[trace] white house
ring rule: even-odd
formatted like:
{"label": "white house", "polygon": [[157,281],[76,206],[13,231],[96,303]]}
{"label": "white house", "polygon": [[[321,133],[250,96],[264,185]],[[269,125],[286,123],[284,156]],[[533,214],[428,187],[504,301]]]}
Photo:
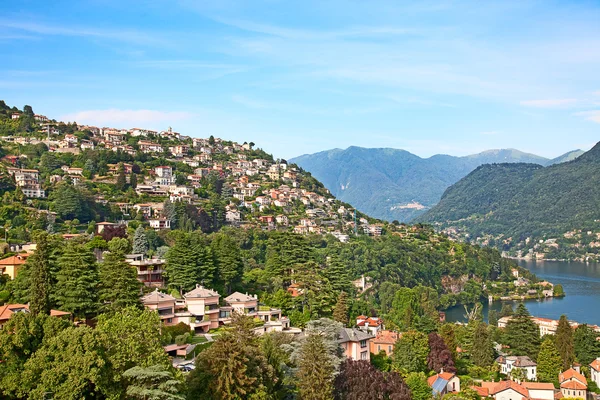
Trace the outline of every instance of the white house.
{"label": "white house", "polygon": [[522,370],[524,375],[528,381],[537,381],[537,364],[527,356],[499,356],[495,361],[499,364],[501,373],[509,376],[513,370],[518,369]]}
{"label": "white house", "polygon": [[600,387],[600,357],[594,360],[590,365],[590,377],[592,381],[596,383],[596,385]]}

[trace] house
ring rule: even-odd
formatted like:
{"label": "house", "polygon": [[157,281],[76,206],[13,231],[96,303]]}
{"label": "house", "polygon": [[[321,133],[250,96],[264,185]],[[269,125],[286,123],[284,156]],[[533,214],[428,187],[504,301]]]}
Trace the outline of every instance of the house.
{"label": "house", "polygon": [[223,319],[229,320],[230,314],[230,310],[225,309],[221,310],[219,306],[219,301],[220,295],[215,291],[205,288],[198,284],[195,289],[183,295],[189,315],[189,324],[191,328],[197,332],[207,332],[211,329],[218,328]]}
{"label": "house", "polygon": [[455,373],[448,372],[444,372],[442,368],[441,372],[428,378],[427,380],[428,384],[432,389],[433,395],[436,396],[444,395],[450,393],[455,393],[460,392],[460,381],[458,377]]}
{"label": "house", "polygon": [[11,119],[16,120],[14,119],[19,119],[21,114],[19,113],[12,113],[11,115]]}
{"label": "house", "polygon": [[489,397],[498,400],[522,399],[527,400],[540,399],[551,400],[555,399],[554,387],[552,383],[526,382],[520,384],[511,380],[506,381],[494,382],[485,381],[481,382],[481,386],[470,386],[474,390],[483,398]]}
{"label": "house", "polygon": [[159,166],[154,168],[154,171],[157,177],[156,180],[157,184],[162,185],[166,185],[164,186],[171,185],[173,182],[173,172],[172,167],[168,166]]}
{"label": "house", "polygon": [[377,317],[367,317],[363,315],[357,316],[356,324],[359,329],[369,332],[376,336],[379,331],[383,330],[383,320]]}
{"label": "house", "polygon": [[141,299],[142,304],[148,309],[156,311],[159,315],[162,322],[166,325],[174,325],[178,323],[175,316],[176,299],[168,294],[160,292],[159,293],[158,288],[156,290],[145,295]]}
{"label": "house", "polygon": [[354,360],[370,360],[370,342],[374,337],[374,335],[355,328],[341,328],[338,334],[338,341],[343,350],[345,356]]}
{"label": "house", "polygon": [[139,141],[138,144],[140,150],[144,153],[158,153],[163,151],[162,145],[147,141]]}
{"label": "house", "polygon": [[226,222],[233,224],[240,222],[241,218],[241,214],[239,211],[235,210],[230,210],[226,212],[225,217]]}
{"label": "house", "polygon": [[5,274],[9,276],[11,280],[15,279],[18,273],[20,268],[25,264],[27,259],[31,255],[28,253],[21,253],[16,255],[0,260],[0,275]]}
{"label": "house", "polygon": [[571,368],[566,371],[560,374],[559,375],[559,379],[560,389],[562,394],[564,398],[581,398],[585,399],[587,396],[587,379],[580,373],[574,369]]}
{"label": "house", "polygon": [[513,370],[518,369],[522,371],[527,380],[533,381],[537,380],[537,364],[527,356],[500,356],[494,361],[500,365],[500,373],[510,376]]}
{"label": "house", "polygon": [[257,297],[242,293],[238,292],[234,292],[234,293],[225,298],[225,302],[232,307],[233,311],[251,316],[257,316],[258,306],[258,302]]}
{"label": "house", "polygon": [[[29,313],[29,304],[8,304],[6,305],[0,306],[0,330],[4,325],[10,318],[13,314],[20,313]],[[50,310],[50,316],[57,317],[66,317],[71,315],[70,313],[57,310]]]}
{"label": "house", "polygon": [[600,387],[600,357],[597,357],[590,365],[590,377],[593,382],[595,382],[598,387]]}
{"label": "house", "polygon": [[182,157],[186,155],[189,151],[189,146],[185,145],[177,145],[169,148],[172,155],[176,157]]}
{"label": "house", "polygon": [[378,354],[383,351],[388,357],[392,356],[395,343],[397,342],[401,335],[399,333],[387,330],[380,330],[376,335],[376,337],[371,340],[370,345],[370,352],[374,354]]}
{"label": "house", "polygon": [[118,223],[106,222],[101,222],[96,224],[96,234],[99,235],[103,232],[105,228],[109,227],[111,228],[119,226],[119,224]]}
{"label": "house", "polygon": [[164,277],[163,276],[165,260],[157,258],[147,258],[142,254],[131,254],[126,256],[126,262],[137,269],[137,276],[138,280],[148,287],[163,287],[165,283]]}
{"label": "house", "polygon": [[156,218],[154,219],[150,219],[148,220],[150,227],[156,230],[170,229],[171,227],[171,220],[164,218]]}
{"label": "house", "polygon": [[120,163],[118,164],[107,164],[108,169],[110,174],[115,175],[119,174],[122,166],[124,172],[126,175],[131,174],[133,169],[133,165],[128,163]]}

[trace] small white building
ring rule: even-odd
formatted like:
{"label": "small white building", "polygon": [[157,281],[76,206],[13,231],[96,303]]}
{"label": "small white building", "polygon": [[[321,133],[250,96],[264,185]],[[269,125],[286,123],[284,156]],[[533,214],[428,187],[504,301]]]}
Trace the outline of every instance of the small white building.
{"label": "small white building", "polygon": [[495,361],[499,364],[501,373],[510,376],[512,371],[516,369],[522,370],[524,375],[528,381],[537,381],[537,364],[527,356],[499,356]]}

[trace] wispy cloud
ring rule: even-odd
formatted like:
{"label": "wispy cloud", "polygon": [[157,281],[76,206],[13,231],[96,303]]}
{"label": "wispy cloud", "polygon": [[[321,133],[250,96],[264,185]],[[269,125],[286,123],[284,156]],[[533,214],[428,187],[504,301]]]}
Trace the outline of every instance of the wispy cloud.
{"label": "wispy cloud", "polygon": [[578,100],[573,98],[561,98],[559,99],[542,99],[521,101],[519,104],[523,106],[529,107],[542,108],[558,108],[568,106],[572,106],[578,103]]}
{"label": "wispy cloud", "polygon": [[587,120],[597,123],[600,123],[600,110],[591,110],[589,111],[584,111],[575,113],[572,115],[583,117]]}
{"label": "wispy cloud", "polygon": [[[0,27],[18,32],[27,32],[31,34],[96,38],[101,38],[121,42],[126,42],[139,45],[150,45],[171,46],[174,41],[159,37],[149,32],[144,32],[135,30],[118,28],[108,29],[93,28],[69,25],[69,26],[39,22],[25,21],[21,21],[10,19],[0,19]],[[28,34],[25,38],[32,38]]]}
{"label": "wispy cloud", "polygon": [[86,124],[106,126],[131,127],[137,125],[152,127],[156,127],[156,125],[167,123],[171,123],[192,118],[194,114],[186,112],[167,112],[163,111],[142,109],[138,110],[118,109],[107,109],[105,110],[87,110],[61,116],[59,120],[68,121],[73,121]]}

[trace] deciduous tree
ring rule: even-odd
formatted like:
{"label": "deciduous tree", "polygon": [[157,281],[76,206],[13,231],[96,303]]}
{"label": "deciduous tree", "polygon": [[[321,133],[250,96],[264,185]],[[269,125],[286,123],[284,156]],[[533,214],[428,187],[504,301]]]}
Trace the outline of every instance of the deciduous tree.
{"label": "deciduous tree", "polygon": [[340,372],[336,377],[334,382],[335,392],[335,399],[342,400],[378,400],[382,399],[405,400],[411,400],[410,391],[399,374],[395,372],[385,373],[377,369],[367,361],[356,361],[348,359],[341,365]]}
{"label": "deciduous tree", "polygon": [[427,365],[429,369],[439,373],[442,369],[447,372],[456,372],[456,368],[450,351],[441,336],[434,332],[433,332],[428,335],[429,353],[427,359]]}
{"label": "deciduous tree", "polygon": [[424,333],[416,331],[409,331],[404,333],[400,339],[395,344],[393,356],[393,370],[404,374],[412,372],[422,372],[426,371],[427,365],[427,358],[429,353],[428,342],[428,336]]}
{"label": "deciduous tree", "polygon": [[562,359],[558,350],[552,338],[546,338],[542,343],[540,349],[537,362],[537,380],[543,382],[552,382],[558,388],[558,376],[562,369]]}

